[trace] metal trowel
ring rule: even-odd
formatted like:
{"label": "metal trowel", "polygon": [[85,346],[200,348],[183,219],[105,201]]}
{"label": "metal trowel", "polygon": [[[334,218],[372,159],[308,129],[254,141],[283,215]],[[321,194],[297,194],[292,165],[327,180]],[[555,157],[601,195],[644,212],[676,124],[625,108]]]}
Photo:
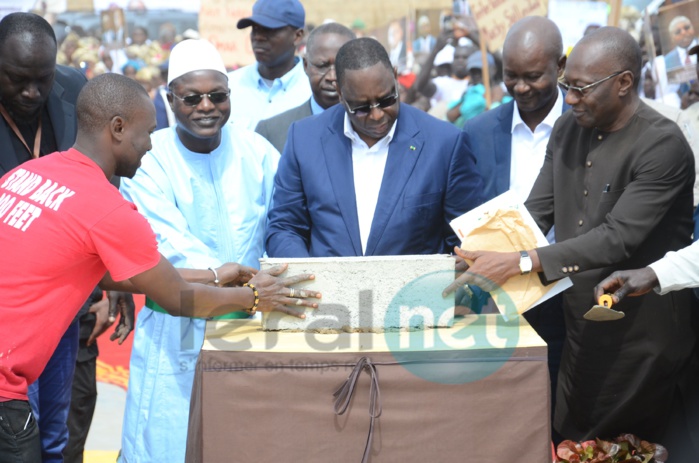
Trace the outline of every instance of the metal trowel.
{"label": "metal trowel", "polygon": [[618,311],[611,308],[613,304],[613,300],[611,294],[603,294],[598,301],[598,305],[594,305],[589,311],[584,314],[585,319],[593,321],[611,321],[620,319],[625,316],[624,312]]}

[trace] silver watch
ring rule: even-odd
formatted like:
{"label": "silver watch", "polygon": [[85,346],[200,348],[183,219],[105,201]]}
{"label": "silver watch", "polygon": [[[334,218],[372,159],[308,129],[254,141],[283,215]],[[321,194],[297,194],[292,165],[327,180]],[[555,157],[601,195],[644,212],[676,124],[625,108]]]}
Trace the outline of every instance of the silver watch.
{"label": "silver watch", "polygon": [[523,275],[530,273],[532,271],[533,265],[532,259],[526,251],[520,251],[520,260],[519,265],[520,273]]}

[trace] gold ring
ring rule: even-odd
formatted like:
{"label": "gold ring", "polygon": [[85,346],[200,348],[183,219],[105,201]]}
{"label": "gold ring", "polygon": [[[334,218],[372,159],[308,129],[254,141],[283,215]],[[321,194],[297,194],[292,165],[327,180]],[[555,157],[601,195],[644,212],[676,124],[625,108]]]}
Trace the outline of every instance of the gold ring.
{"label": "gold ring", "polygon": [[290,289],[289,297],[291,298],[295,297],[295,291],[293,287],[288,289]]}

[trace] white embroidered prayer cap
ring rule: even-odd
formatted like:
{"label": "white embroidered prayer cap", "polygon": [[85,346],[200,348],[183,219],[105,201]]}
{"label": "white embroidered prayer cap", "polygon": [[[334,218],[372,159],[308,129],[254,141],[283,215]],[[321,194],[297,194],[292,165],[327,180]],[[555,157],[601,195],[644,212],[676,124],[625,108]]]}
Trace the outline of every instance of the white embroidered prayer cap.
{"label": "white embroidered prayer cap", "polygon": [[174,46],[171,52],[169,60],[167,85],[169,85],[172,81],[190,72],[204,70],[212,70],[220,72],[226,75],[227,72],[221,56],[212,43],[202,39],[189,39],[181,42]]}

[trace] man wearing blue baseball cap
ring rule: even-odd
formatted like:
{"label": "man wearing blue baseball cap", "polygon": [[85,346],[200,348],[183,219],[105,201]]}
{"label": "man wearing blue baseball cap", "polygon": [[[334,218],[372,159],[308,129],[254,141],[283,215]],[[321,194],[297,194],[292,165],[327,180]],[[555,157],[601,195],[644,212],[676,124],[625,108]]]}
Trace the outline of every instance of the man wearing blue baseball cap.
{"label": "man wearing blue baseball cap", "polygon": [[259,0],[253,5],[252,16],[239,20],[237,27],[241,29],[251,27],[251,44],[257,63],[243,67],[229,74],[229,86],[231,90],[231,122],[254,129],[260,120],[269,118],[300,105],[311,97],[311,88],[304,72],[302,61],[295,54],[296,49],[303,39],[305,18],[304,8],[298,0]]}

